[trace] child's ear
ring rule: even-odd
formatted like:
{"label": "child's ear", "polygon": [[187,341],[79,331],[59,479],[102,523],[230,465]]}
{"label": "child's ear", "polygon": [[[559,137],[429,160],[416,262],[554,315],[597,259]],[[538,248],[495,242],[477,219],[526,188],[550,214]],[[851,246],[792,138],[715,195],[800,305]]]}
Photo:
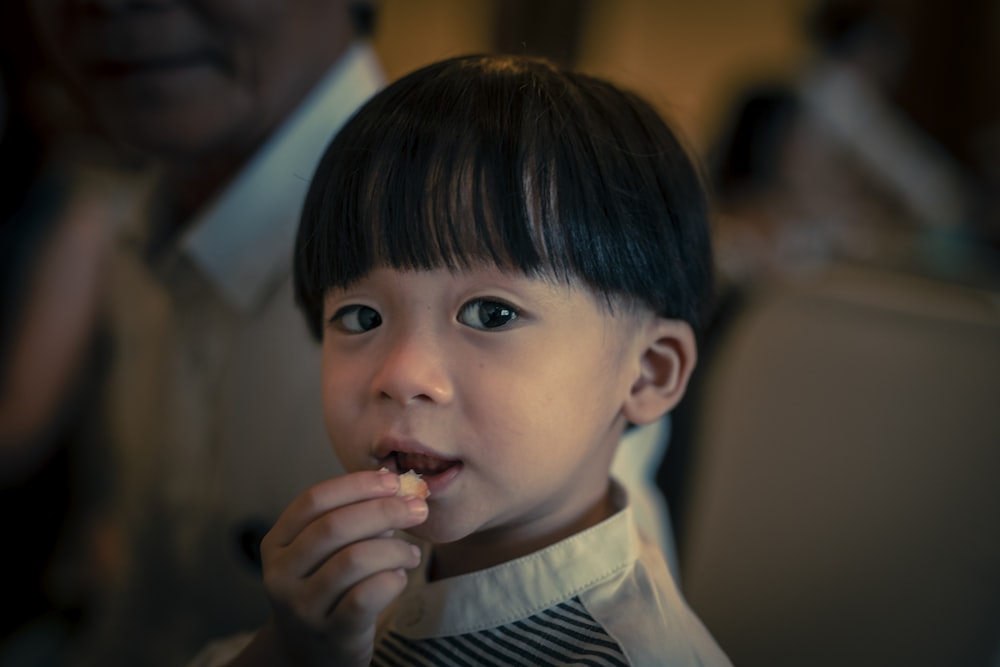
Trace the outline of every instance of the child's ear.
{"label": "child's ear", "polygon": [[694,332],[689,324],[683,321],[656,317],[644,332],[640,351],[639,374],[632,386],[623,406],[624,414],[630,422],[641,425],[654,421],[675,407],[685,393],[688,381],[696,363],[697,351]]}

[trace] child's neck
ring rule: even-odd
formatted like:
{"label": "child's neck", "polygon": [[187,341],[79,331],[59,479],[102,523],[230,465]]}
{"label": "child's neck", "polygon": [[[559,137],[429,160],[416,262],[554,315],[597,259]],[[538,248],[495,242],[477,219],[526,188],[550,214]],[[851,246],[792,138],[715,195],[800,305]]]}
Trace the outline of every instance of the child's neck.
{"label": "child's neck", "polygon": [[612,499],[609,484],[588,508],[581,514],[561,523],[557,529],[539,533],[528,531],[521,533],[509,531],[486,531],[454,543],[435,545],[431,552],[431,560],[428,572],[428,580],[432,581],[474,572],[505,563],[540,550],[593,526],[614,514],[617,509]]}

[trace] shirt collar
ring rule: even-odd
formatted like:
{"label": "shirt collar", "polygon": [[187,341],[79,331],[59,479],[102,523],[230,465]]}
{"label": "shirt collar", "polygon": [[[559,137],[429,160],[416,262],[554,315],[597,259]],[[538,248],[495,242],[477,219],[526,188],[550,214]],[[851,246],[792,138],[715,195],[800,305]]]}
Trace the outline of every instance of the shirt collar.
{"label": "shirt collar", "polygon": [[384,79],[375,54],[369,45],[363,42],[353,45],[309,95],[305,101],[253,158],[226,190],[195,219],[179,247],[202,271],[226,300],[243,311],[252,310],[288,272],[292,261],[292,248],[301,210],[311,177],[328,142],[358,107],[383,85]]}
{"label": "shirt collar", "polygon": [[625,570],[637,560],[640,549],[640,538],[624,488],[612,481],[613,498],[619,511],[599,524],[537,552],[486,570],[432,582],[426,581],[427,554],[424,559],[425,566],[411,574],[410,584],[398,600],[391,620],[391,629],[412,638],[461,634],[506,624],[552,607]]}

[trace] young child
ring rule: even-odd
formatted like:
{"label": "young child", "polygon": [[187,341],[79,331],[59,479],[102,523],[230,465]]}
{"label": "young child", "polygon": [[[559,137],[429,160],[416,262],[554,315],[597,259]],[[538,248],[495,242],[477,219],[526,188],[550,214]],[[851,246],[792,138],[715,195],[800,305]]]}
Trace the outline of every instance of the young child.
{"label": "young child", "polygon": [[[469,56],[436,63],[397,81],[367,103],[332,141],[313,179],[296,243],[297,299],[322,344],[324,411],[329,438],[348,474],[311,487],[289,506],[262,543],[264,584],[274,610],[273,622],[259,631],[232,664],[360,665],[729,665],[728,661],[680,596],[659,551],[638,533],[625,492],[608,473],[625,426],[655,421],[679,402],[696,359],[695,330],[711,287],[705,203],[696,172],[675,137],[647,103],[602,81],[523,57]],[[417,471],[430,489],[430,498],[397,495],[401,472]]]}

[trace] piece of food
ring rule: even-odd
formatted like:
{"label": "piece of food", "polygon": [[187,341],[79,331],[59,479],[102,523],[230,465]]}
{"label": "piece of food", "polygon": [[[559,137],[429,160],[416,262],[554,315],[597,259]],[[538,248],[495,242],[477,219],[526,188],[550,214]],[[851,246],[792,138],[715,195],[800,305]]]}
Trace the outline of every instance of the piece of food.
{"label": "piece of food", "polygon": [[419,474],[415,473],[412,469],[399,476],[400,480],[400,487],[397,493],[400,496],[414,496],[425,499],[431,494],[426,483]]}
{"label": "piece of food", "polygon": [[[398,496],[414,496],[425,499],[431,494],[426,483],[422,479],[420,475],[412,470],[410,470],[399,476],[400,486],[396,494]],[[388,468],[382,467],[379,472],[389,472]]]}

